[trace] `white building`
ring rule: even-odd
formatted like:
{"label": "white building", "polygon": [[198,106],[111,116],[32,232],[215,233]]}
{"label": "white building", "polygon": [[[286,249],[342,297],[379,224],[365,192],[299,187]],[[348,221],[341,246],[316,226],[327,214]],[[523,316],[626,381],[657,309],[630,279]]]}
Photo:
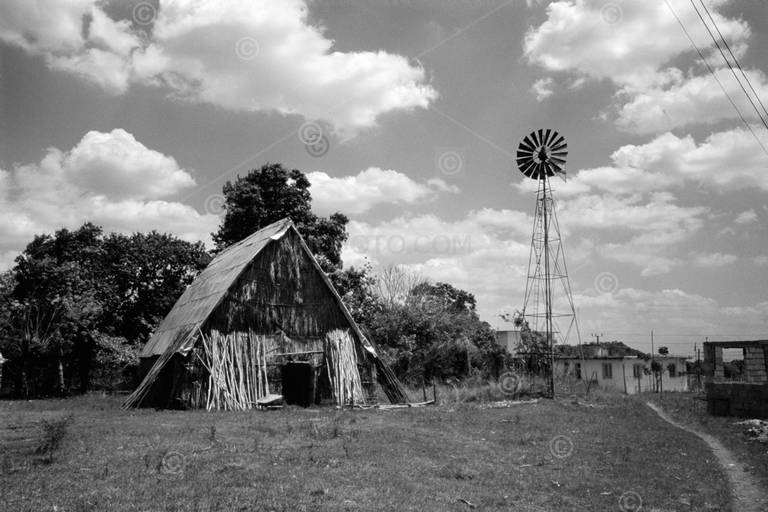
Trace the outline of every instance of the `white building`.
{"label": "white building", "polygon": [[[688,379],[686,373],[686,357],[682,356],[660,355],[654,356],[653,360],[632,356],[591,355],[583,359],[572,356],[557,356],[555,363],[556,376],[569,376],[589,381],[600,388],[617,390],[629,394],[650,391],[688,391]],[[655,376],[651,370],[652,360],[660,370]]]}

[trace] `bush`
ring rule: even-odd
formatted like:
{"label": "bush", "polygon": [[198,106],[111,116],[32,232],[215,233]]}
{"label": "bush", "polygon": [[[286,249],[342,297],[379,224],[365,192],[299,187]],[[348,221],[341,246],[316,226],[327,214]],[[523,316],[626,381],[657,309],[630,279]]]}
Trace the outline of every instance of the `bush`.
{"label": "bush", "polygon": [[68,429],[74,418],[72,414],[60,418],[51,420],[42,420],[41,426],[42,430],[41,438],[37,447],[35,453],[42,455],[47,462],[52,462],[55,454],[58,452],[62,445],[64,440],[68,433]]}

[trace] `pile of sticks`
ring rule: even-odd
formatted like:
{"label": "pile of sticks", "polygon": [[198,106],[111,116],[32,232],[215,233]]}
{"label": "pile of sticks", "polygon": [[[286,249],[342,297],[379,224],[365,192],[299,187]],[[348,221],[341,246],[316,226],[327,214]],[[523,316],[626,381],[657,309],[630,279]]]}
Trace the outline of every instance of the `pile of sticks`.
{"label": "pile of sticks", "polygon": [[364,394],[357,365],[357,356],[354,341],[348,331],[336,329],[328,332],[325,337],[325,355],[329,381],[337,404],[341,406],[360,404],[364,403]]}
{"label": "pile of sticks", "polygon": [[259,335],[237,333],[229,335],[223,335],[213,329],[207,336],[200,332],[200,339],[203,349],[203,357],[198,356],[208,373],[207,392],[205,404],[207,410],[244,410],[252,408],[258,400],[269,394],[264,337]]}

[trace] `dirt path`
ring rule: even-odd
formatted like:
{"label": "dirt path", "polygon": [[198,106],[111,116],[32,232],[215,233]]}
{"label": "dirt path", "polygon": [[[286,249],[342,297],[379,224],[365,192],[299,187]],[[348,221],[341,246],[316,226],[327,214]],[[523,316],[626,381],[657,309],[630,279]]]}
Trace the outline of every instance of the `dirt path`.
{"label": "dirt path", "polygon": [[744,464],[735,459],[732,453],[727,449],[713,436],[703,433],[681,424],[671,418],[660,408],[654,404],[647,402],[645,403],[663,419],[674,426],[697,436],[707,443],[720,463],[726,471],[733,494],[732,508],[734,512],[765,512],[768,508],[768,495],[750,473],[746,471]]}

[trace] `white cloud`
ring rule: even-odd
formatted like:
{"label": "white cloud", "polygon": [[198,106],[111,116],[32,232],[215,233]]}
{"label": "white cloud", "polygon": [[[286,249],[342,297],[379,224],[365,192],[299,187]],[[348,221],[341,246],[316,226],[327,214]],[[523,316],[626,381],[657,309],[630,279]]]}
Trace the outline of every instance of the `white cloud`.
{"label": "white cloud", "polygon": [[74,229],[87,220],[100,225],[107,231],[127,232],[155,230],[171,233],[189,241],[210,241],[209,233],[215,229],[219,220],[216,215],[200,214],[190,206],[160,199],[193,186],[195,181],[186,170],[179,168],[174,159],[146,147],[124,130],[116,129],[109,133],[90,131],[69,152],[50,147],[39,163],[16,165],[9,171],[0,170],[0,253],[5,264],[37,234],[50,233],[63,227]]}
{"label": "white cloud", "polygon": [[[566,0],[551,3],[547,8],[548,19],[539,26],[529,30],[524,39],[524,53],[529,62],[540,66],[549,72],[571,72],[580,76],[576,79],[611,80],[619,89],[614,99],[618,102],[617,126],[621,129],[637,133],[656,133],[695,123],[713,123],[726,119],[738,119],[737,114],[702,62],[694,62],[696,72],[685,73],[671,64],[678,64],[674,59],[682,55],[697,56],[666,2],[632,2],[606,3],[601,0]],[[751,32],[745,20],[728,18],[718,12],[727,0],[717,0],[708,4],[720,31],[738,55],[745,53]],[[706,54],[715,52],[713,42],[688,0],[668,0],[693,39]],[[738,84],[728,69],[717,69],[718,78],[746,116],[757,118]],[[758,70],[745,70],[762,98],[768,93],[768,78]],[[717,66],[719,55],[710,56],[709,60]]]}
{"label": "white cloud", "polygon": [[481,298],[479,305],[486,317],[490,318],[508,304],[514,304],[518,309],[522,304],[530,246],[530,227],[533,220],[525,213],[512,210],[481,209],[471,211],[464,217],[450,222],[431,214],[397,218],[379,222],[351,221],[348,227],[349,237],[342,254],[345,265],[359,264],[366,258],[376,265],[400,264],[418,272],[435,281],[446,281]]}
{"label": "white cloud", "polygon": [[673,204],[671,196],[663,194],[652,195],[648,200],[639,195],[628,197],[605,195],[601,196],[587,195],[566,203],[560,218],[564,219],[560,224],[587,229],[611,230],[605,235],[609,241],[599,245],[597,252],[604,258],[641,267],[641,276],[648,276],[668,273],[681,261],[673,254],[679,246],[704,226],[703,216],[708,209],[700,207],[683,207]]}
{"label": "white cloud", "polygon": [[753,260],[754,264],[758,266],[768,266],[768,256],[762,255],[758,256],[756,256]]}
{"label": "white cloud", "polygon": [[148,148],[139,142],[129,133],[121,129],[116,129],[109,133],[93,131],[87,133],[77,145],[62,158],[61,166],[67,181],[95,194],[103,194],[113,198],[155,199],[176,193],[195,184],[191,174],[179,168],[175,159]]}
{"label": "white cloud", "polygon": [[532,85],[531,90],[535,96],[538,102],[541,102],[552,95],[554,93],[553,88],[554,80],[550,77],[546,77],[541,79],[536,80]]}
{"label": "white cloud", "polygon": [[327,121],[342,134],[373,126],[380,115],[392,111],[427,107],[438,95],[427,82],[424,69],[402,56],[380,51],[343,52],[334,50],[332,41],[325,36],[323,28],[310,25],[305,0],[260,1],[218,0],[162,0],[147,35],[141,36],[128,20],[111,20],[97,0],[66,0],[51,4],[42,0],[6,0],[0,4],[0,40],[22,47],[30,53],[43,56],[50,67],[74,73],[115,94],[123,93],[132,83],[151,84],[164,88],[176,97],[239,111],[273,111]]}
{"label": "white cloud", "polygon": [[75,73],[98,84],[111,93],[122,93],[127,89],[130,72],[130,51],[140,45],[139,37],[129,32],[129,21],[115,21],[106,16],[94,0],[68,0],[56,2],[46,2],[39,0],[8,0],[0,3],[0,40],[22,47],[30,53],[43,56],[50,67]]}
{"label": "white cloud", "polygon": [[412,204],[432,200],[441,192],[458,193],[459,189],[439,179],[431,179],[424,183],[419,183],[402,173],[392,170],[386,170],[376,167],[371,167],[353,176],[333,177],[323,172],[308,172],[307,177],[311,183],[311,191],[314,209],[318,212],[324,214],[338,211],[343,213],[356,214],[365,212],[380,204]]}
{"label": "white cloud", "polygon": [[750,209],[740,213],[735,219],[734,222],[737,224],[744,225],[751,224],[757,221],[758,217],[757,213],[754,210]]}
{"label": "white cloud", "polygon": [[672,203],[673,197],[667,194],[655,194],[648,198],[640,195],[625,197],[608,194],[603,195],[581,195],[570,200],[561,201],[558,216],[562,219],[561,224],[567,223],[570,228],[578,226],[594,229],[605,229],[618,228],[625,232],[649,232],[665,235],[666,242],[671,242],[683,233],[690,233],[702,226],[702,215],[709,210],[702,207],[681,207]]}
{"label": "white cloud", "polygon": [[693,255],[692,261],[695,266],[702,268],[717,268],[729,265],[734,263],[738,260],[738,256],[731,254],[725,254],[716,252],[714,253],[697,253]]}
{"label": "white cloud", "polygon": [[[657,72],[675,56],[690,50],[690,43],[664,2],[621,2],[615,5],[621,10],[618,21],[605,10],[606,3],[601,0],[564,0],[550,3],[547,9],[548,18],[543,24],[528,31],[524,41],[524,52],[529,61],[552,71],[565,71],[574,70],[596,79],[609,79],[621,84],[646,85],[659,79]],[[749,28],[744,21],[725,18],[714,10],[725,1],[710,2],[715,20],[726,39],[736,45],[749,37]],[[697,41],[709,41],[709,36],[687,0],[669,0]]]}
{"label": "white cloud", "polygon": [[[679,77],[666,87],[651,87],[641,90],[634,90],[625,94],[629,98],[628,102],[620,107],[616,125],[626,131],[643,134],[660,132],[694,123],[712,124],[724,120],[738,118],[738,114],[717,82],[710,74],[685,78]],[[717,69],[715,74],[727,93],[736,104],[740,112],[749,120],[758,121],[757,116],[739,84],[728,69]],[[746,70],[745,71],[761,99],[768,96],[768,79],[764,73],[758,70]]]}
{"label": "white cloud", "polygon": [[[610,156],[614,165],[581,170],[568,178],[568,183],[552,184],[557,195],[565,198],[590,192],[602,192],[617,195],[629,195],[668,190],[692,184],[721,192],[752,188],[768,189],[768,173],[764,171],[768,158],[758,143],[746,129],[738,128],[712,134],[699,144],[689,135],[680,137],[671,133],[665,133],[644,144],[622,146]],[[518,189],[527,189],[530,185],[524,183],[517,185]]]}

